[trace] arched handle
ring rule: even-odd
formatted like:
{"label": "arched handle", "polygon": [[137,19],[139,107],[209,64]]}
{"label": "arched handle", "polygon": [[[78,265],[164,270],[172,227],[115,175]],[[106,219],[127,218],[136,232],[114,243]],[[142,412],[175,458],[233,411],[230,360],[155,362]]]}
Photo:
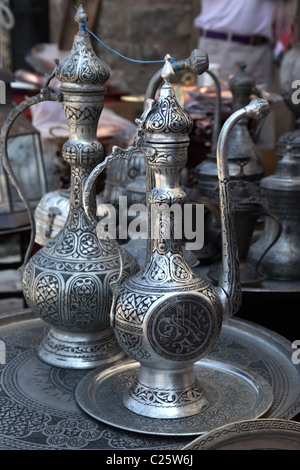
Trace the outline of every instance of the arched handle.
{"label": "arched handle", "polygon": [[[22,273],[24,267],[27,263],[31,254],[35,239],[36,232],[34,216],[29,202],[25,194],[20,186],[19,182],[14,172],[8,156],[7,143],[9,132],[14,122],[20,114],[33,105],[43,101],[62,101],[62,94],[54,92],[48,87],[48,83],[54,75],[56,68],[55,66],[54,72],[48,78],[46,85],[42,87],[39,94],[25,100],[12,108],[2,126],[0,137],[0,155],[2,159],[4,169],[5,169],[11,182],[16,189],[19,196],[26,208],[31,226],[31,235],[30,242],[27,249],[22,266],[19,268]],[[58,66],[58,60],[55,65]]]}
{"label": "arched handle", "polygon": [[[99,164],[92,170],[85,183],[83,193],[83,204],[86,215],[90,221],[95,225],[98,238],[106,239],[103,235],[105,232],[108,238],[108,233],[104,231],[96,218],[92,215],[93,213],[90,209],[90,197],[93,187],[98,176],[113,162],[122,158],[128,162],[135,153],[142,153],[147,157],[155,156],[155,149],[143,145],[142,139],[138,136],[135,141],[135,145],[124,149],[114,146],[110,155],[106,157],[104,161]],[[119,254],[120,268],[120,272],[118,278],[114,281],[109,282],[113,298],[110,313],[110,323],[113,328],[115,319],[114,314],[114,309],[117,293],[122,282],[124,267],[124,263],[122,251],[118,243],[116,245]]]}

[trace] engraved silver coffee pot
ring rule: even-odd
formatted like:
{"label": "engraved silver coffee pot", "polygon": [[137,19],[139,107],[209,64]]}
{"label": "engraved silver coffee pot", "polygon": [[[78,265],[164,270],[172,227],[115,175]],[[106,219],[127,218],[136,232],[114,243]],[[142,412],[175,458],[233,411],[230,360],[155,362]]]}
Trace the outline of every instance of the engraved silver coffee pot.
{"label": "engraved silver coffee pot", "polygon": [[[217,153],[219,168],[219,179],[221,218],[223,238],[223,262],[219,285],[215,287],[190,267],[183,255],[180,238],[176,232],[176,219],[169,210],[175,204],[182,208],[186,197],[179,184],[180,174],[186,163],[192,120],[176,101],[174,90],[170,83],[171,69],[167,55],[162,75],[165,82],[156,103],[151,99],[139,123],[139,146],[144,149],[147,161],[154,177],[154,185],[149,194],[149,207],[151,211],[152,251],[146,265],[136,274],[124,281],[120,272],[120,280],[112,285],[114,300],[111,312],[111,322],[120,345],[129,356],[140,363],[138,377],[128,391],[124,391],[123,403],[128,409],[140,415],[155,418],[178,418],[197,414],[207,407],[209,400],[195,376],[193,364],[211,350],[218,338],[223,320],[237,312],[241,302],[237,249],[235,239],[227,157],[228,135],[235,123],[246,116],[258,118],[266,113],[268,102],[256,100],[245,108],[234,113],[225,124],[220,134]],[[85,197],[87,214],[89,194],[96,178],[116,155],[112,154],[92,171],[86,183]]]}
{"label": "engraved silver coffee pot", "polygon": [[[100,61],[93,51],[88,33],[85,29],[87,17],[81,5],[74,19],[79,23],[79,31],[75,36],[71,52],[61,65],[57,65],[53,74],[61,82],[60,93],[53,93],[48,86],[51,76],[39,95],[25,101],[13,109],[2,128],[1,137],[1,154],[4,165],[28,210],[32,227],[31,242],[22,269],[22,281],[25,300],[34,313],[51,327],[37,350],[38,357],[51,365],[68,368],[85,369],[112,362],[126,356],[117,342],[110,324],[109,317],[112,299],[110,282],[120,274],[119,251],[121,249],[124,262],[124,273],[130,275],[137,271],[138,265],[130,254],[122,250],[114,240],[102,240],[97,237],[95,226],[86,215],[82,203],[84,184],[91,171],[104,157],[103,146],[97,139],[96,131],[99,118],[103,108],[105,85],[110,73],[106,65]],[[70,205],[66,222],[57,235],[40,250],[30,258],[33,243],[35,239],[35,228],[34,219],[30,206],[19,187],[10,164],[6,148],[7,137],[12,123],[23,110],[36,103],[49,100],[61,101],[69,126],[69,137],[63,146],[63,158],[71,166]],[[96,196],[94,190],[91,195],[90,218],[96,218]]]}

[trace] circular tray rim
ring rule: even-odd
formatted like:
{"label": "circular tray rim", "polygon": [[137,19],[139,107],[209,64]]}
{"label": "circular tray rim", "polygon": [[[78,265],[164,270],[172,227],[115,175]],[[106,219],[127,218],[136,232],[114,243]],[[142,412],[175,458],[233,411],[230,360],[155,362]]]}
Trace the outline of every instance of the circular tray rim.
{"label": "circular tray rim", "polygon": [[[255,341],[259,342],[262,348],[271,347],[273,351],[280,352],[279,360],[281,365],[285,367],[288,361],[292,376],[288,378],[287,387],[294,385],[297,389],[296,393],[290,394],[289,392],[283,403],[280,398],[275,409],[269,411],[263,416],[266,418],[291,419],[297,415],[300,411],[300,389],[299,385],[300,379],[300,365],[293,365],[291,359],[292,350],[290,341],[278,333],[258,324],[235,316],[223,322],[222,330],[230,329],[230,331],[244,334],[249,337],[250,341],[255,337]],[[29,308],[6,313],[0,314],[0,336],[2,328],[18,326],[18,329],[23,321],[24,324],[32,322],[35,324],[47,327],[47,324],[35,315]],[[275,389],[281,389],[281,384],[274,382],[274,394],[276,395]],[[291,383],[293,381],[297,383]]]}
{"label": "circular tray rim", "polygon": [[[300,423],[296,421],[273,418],[259,418],[234,422],[224,425],[196,438],[182,448],[182,450],[225,450],[221,447],[226,445],[226,450],[230,450],[230,445],[243,444],[241,450],[258,450],[261,446],[255,448],[255,440],[259,440],[262,445],[267,439],[271,439],[271,444],[268,440],[268,450],[273,449],[280,449],[274,446],[275,442],[272,443],[272,439],[281,440],[281,445],[280,450],[291,450],[290,445],[284,445],[293,440],[297,447],[292,450],[300,450]],[[249,442],[251,447],[243,445],[246,442]]]}
{"label": "circular tray rim", "polygon": [[[139,362],[127,360],[102,370],[96,369],[91,371],[82,378],[76,388],[75,395],[78,405],[88,414],[95,419],[115,427],[128,431],[145,434],[151,434],[163,436],[189,436],[198,435],[210,431],[210,428],[204,427],[201,428],[201,417],[207,413],[212,412],[210,408],[198,414],[184,418],[161,419],[145,417],[136,414],[126,408],[122,399],[123,395],[120,387],[120,393],[110,394],[106,395],[105,384],[115,377],[119,380],[118,373],[124,370],[132,372],[140,367]],[[265,380],[260,377],[253,377],[249,372],[230,365],[213,360],[204,359],[194,364],[195,374],[199,373],[199,377],[203,382],[203,377],[197,369],[208,370],[210,374],[220,371],[226,374],[236,376],[256,392],[256,401],[254,409],[249,410],[243,409],[243,415],[238,415],[236,411],[232,408],[233,413],[236,417],[235,420],[242,419],[257,418],[267,412],[273,402],[273,392],[271,386]],[[99,406],[93,396],[103,387],[101,394],[108,397],[105,401],[105,406],[102,407],[100,401]],[[221,407],[227,404],[222,402],[217,405]],[[113,412],[109,416],[107,407]],[[191,426],[189,422],[191,419],[195,422]],[[167,423],[167,431],[164,427]],[[205,389],[205,383],[202,383]]]}

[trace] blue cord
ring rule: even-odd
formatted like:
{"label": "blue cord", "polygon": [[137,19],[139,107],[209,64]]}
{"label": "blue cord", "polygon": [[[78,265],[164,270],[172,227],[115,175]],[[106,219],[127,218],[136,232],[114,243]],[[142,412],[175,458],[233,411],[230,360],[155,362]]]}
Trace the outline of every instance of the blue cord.
{"label": "blue cord", "polygon": [[[166,61],[162,60],[155,60],[145,61],[132,59],[125,56],[113,49],[109,47],[92,32],[87,28],[86,23],[86,19],[84,23],[84,24],[80,26],[79,30],[83,30],[88,32],[100,43],[106,48],[112,52],[118,55],[124,59],[132,62],[139,63],[163,63]],[[172,56],[171,61],[173,63],[176,70],[177,72],[179,69],[175,60]]]}

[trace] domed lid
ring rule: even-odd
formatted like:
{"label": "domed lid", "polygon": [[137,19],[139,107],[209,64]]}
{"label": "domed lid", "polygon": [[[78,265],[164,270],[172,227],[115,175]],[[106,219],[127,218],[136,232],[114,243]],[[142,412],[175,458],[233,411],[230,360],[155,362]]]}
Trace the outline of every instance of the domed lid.
{"label": "domed lid", "polygon": [[256,86],[254,78],[246,72],[246,63],[242,62],[238,64],[239,70],[236,74],[231,77],[229,81],[229,86],[233,96],[233,106],[234,110],[242,107],[248,104],[250,99],[250,95],[254,92]]}
{"label": "domed lid", "polygon": [[94,91],[105,90],[105,83],[108,79],[110,75],[109,69],[96,55],[92,47],[88,31],[86,30],[87,16],[81,4],[75,16],[75,19],[79,25],[79,30],[74,38],[73,45],[69,55],[57,68],[56,73],[56,77],[62,84],[61,91],[73,91],[84,88],[87,91]]}
{"label": "domed lid", "polygon": [[296,191],[300,191],[300,160],[295,158],[293,154],[293,146],[290,144],[286,146],[283,156],[278,158],[275,174],[264,178],[261,180],[260,185],[262,188],[271,190]]}
{"label": "domed lid", "polygon": [[296,130],[289,132],[285,133],[279,137],[277,144],[277,153],[278,157],[283,156],[288,146],[290,150],[289,150],[292,155],[296,158],[300,158],[300,130],[296,128]]}
{"label": "domed lid", "polygon": [[189,114],[184,111],[177,101],[173,87],[169,81],[170,77],[174,72],[170,62],[172,56],[168,55],[165,58],[166,62],[162,72],[162,77],[165,81],[165,82],[161,89],[159,98],[152,108],[149,112],[143,124],[143,128],[145,132],[145,138],[147,142],[156,142],[160,143],[167,142],[185,142],[189,141],[189,134],[192,130],[193,122]]}

